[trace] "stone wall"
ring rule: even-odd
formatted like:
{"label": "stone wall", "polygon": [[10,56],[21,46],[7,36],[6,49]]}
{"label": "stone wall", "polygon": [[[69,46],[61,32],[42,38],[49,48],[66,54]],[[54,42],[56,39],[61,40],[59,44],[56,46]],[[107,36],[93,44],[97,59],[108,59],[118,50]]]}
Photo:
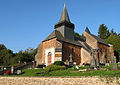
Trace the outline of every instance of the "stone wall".
{"label": "stone wall", "polygon": [[84,62],[86,64],[87,62],[89,65],[92,58],[93,57],[89,55],[91,54],[86,50],[83,48],[81,48],[81,66]]}
{"label": "stone wall", "polygon": [[109,48],[110,56],[114,56],[114,48],[111,44]]}
{"label": "stone wall", "polygon": [[89,33],[85,32],[83,34],[86,38],[86,43],[91,47],[94,49],[98,48],[97,47],[97,41],[93,36],[92,37]]}
{"label": "stone wall", "polygon": [[63,77],[65,78],[59,77],[0,77],[0,85],[119,85],[120,83],[120,79],[118,78],[107,78],[103,77],[105,78],[97,77]]}
{"label": "stone wall", "polygon": [[35,56],[36,65],[42,64],[42,50],[43,52],[42,47],[43,47],[42,44],[43,43],[39,44],[38,48],[37,53]]}

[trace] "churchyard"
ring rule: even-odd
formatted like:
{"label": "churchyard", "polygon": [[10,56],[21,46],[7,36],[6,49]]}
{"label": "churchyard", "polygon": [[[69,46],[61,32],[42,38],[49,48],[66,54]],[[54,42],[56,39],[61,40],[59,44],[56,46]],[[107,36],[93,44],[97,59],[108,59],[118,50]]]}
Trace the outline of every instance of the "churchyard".
{"label": "churchyard", "polygon": [[94,66],[94,68],[89,65],[78,66],[78,65],[69,66],[63,65],[63,63],[58,61],[58,62],[48,66],[47,67],[39,68],[34,67],[34,68],[30,66],[30,67],[25,68],[21,70],[19,69],[15,70],[14,68],[16,68],[12,66],[11,69],[4,71],[4,73],[0,76],[25,76],[34,77],[32,76],[37,77],[68,77],[72,76],[73,78],[73,76],[77,77],[82,76],[101,76],[102,78],[102,76],[106,77],[104,76],[108,77],[106,76],[113,77],[119,77],[120,75],[120,63],[115,64],[117,65],[110,64],[106,64],[106,66],[104,65],[100,65],[99,68],[95,68]]}

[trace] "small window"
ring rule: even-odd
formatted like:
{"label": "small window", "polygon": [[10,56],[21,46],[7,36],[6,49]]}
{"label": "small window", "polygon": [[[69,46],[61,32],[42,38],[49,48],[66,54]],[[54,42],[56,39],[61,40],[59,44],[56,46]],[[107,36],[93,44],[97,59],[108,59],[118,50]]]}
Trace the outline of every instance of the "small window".
{"label": "small window", "polygon": [[74,56],[74,49],[72,47],[72,60]]}

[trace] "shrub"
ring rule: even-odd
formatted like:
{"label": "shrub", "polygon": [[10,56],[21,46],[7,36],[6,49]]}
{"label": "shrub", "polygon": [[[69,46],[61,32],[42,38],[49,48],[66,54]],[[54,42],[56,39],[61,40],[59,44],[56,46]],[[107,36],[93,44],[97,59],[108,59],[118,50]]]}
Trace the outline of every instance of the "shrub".
{"label": "shrub", "polygon": [[62,61],[57,61],[53,63],[55,64],[53,65],[63,66],[64,64],[64,62]]}
{"label": "shrub", "polygon": [[59,66],[51,64],[52,65],[50,65],[45,68],[45,72],[49,72],[59,70],[65,70],[67,68],[64,66]]}
{"label": "shrub", "polygon": [[11,73],[10,69],[9,71],[8,69],[5,73],[5,74],[10,75]]}

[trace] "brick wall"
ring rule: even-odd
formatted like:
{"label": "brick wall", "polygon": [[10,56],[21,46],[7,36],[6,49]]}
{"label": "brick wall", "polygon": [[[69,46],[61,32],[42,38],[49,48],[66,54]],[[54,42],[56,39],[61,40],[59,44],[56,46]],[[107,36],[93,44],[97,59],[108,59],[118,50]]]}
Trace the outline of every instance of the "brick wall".
{"label": "brick wall", "polygon": [[97,77],[0,77],[0,85],[119,85],[120,83],[120,78],[115,78],[117,77],[113,78]]}
{"label": "brick wall", "polygon": [[106,60],[107,62],[111,59],[108,57],[111,57],[107,54],[109,54],[109,48],[108,50],[109,47],[103,44],[99,43],[98,42],[99,53],[99,57],[100,61],[104,61],[103,56],[103,52],[105,57],[106,55]]}
{"label": "brick wall", "polygon": [[[55,48],[56,48],[56,38],[53,38],[53,39],[46,41],[43,42],[43,54],[42,54],[42,62],[45,63],[45,49],[47,49],[47,48],[51,48],[51,47],[54,48],[55,51]],[[53,54],[54,56],[56,56]],[[55,52],[54,52],[55,53]]]}
{"label": "brick wall", "polygon": [[74,54],[73,62],[77,62],[75,63],[79,65],[81,62],[81,47],[77,46],[67,43],[64,42],[63,45],[63,55],[62,53],[63,57],[62,57],[64,62],[66,62],[68,60],[69,61],[70,60],[70,56],[72,53],[72,47],[74,49],[74,53],[73,56]]}

